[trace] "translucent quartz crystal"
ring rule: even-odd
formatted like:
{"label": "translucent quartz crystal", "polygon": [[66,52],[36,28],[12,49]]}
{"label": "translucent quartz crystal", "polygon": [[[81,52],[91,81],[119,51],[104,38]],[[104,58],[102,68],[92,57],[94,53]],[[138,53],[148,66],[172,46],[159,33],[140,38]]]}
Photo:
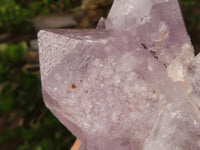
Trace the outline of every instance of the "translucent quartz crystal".
{"label": "translucent quartz crystal", "polygon": [[141,43],[150,51],[154,53],[163,64],[168,65],[176,57],[181,53],[182,46],[186,43],[190,43],[190,39],[187,34],[177,0],[125,0],[127,1],[121,0],[115,0],[107,19],[106,24],[106,28],[108,29],[125,30],[131,32],[133,36],[136,36]]}
{"label": "translucent quartz crystal", "polygon": [[194,51],[184,26],[178,4],[176,0],[115,0],[113,6],[107,19],[100,19],[97,29],[83,30],[62,30],[64,29],[44,30],[40,31],[38,35],[39,39],[39,45],[41,76],[43,97],[46,105],[59,120],[78,138],[82,141],[81,150],[200,150],[200,114],[199,110],[200,104],[200,55],[194,56]]}

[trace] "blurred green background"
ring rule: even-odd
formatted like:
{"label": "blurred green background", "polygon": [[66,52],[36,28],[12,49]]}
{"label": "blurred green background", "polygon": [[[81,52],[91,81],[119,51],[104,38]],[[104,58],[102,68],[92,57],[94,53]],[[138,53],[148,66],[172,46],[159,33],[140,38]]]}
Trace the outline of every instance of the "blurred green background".
{"label": "blurred green background", "polygon": [[[63,27],[67,28],[71,27],[76,28],[91,28],[95,26],[100,16],[106,16],[112,2],[107,3],[106,5],[93,0],[60,0],[56,1],[50,0],[0,0],[0,150],[66,150],[70,148],[75,139],[75,138],[51,113],[45,106],[42,99],[37,46],[38,45],[33,43],[36,41],[36,34],[39,29],[38,24],[33,21],[39,16],[46,16],[47,19],[58,17],[68,14],[68,18],[73,18]],[[199,52],[200,46],[200,0],[180,0],[181,7],[186,26],[197,54]]]}

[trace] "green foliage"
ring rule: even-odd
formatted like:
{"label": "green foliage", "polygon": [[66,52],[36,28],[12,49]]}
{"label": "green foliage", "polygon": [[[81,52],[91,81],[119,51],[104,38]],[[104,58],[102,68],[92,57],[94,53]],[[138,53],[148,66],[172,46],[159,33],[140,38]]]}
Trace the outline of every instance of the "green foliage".
{"label": "green foliage", "polygon": [[51,0],[32,0],[28,1],[18,0],[0,0],[0,32],[17,31],[17,28],[24,27],[21,29],[26,30],[30,30],[31,22],[31,18],[38,15],[46,15],[52,13],[65,11],[71,7],[71,5],[70,0],[61,0],[57,1]]}
{"label": "green foliage", "polygon": [[1,95],[0,98],[2,101],[0,101],[0,110],[3,111],[8,111],[12,110],[13,106],[13,101],[12,96],[8,94],[3,94],[5,95]]}
{"label": "green foliage", "polygon": [[[56,150],[69,149],[74,139],[69,132],[45,107],[42,101],[41,90],[40,78],[36,75],[34,75],[28,72],[24,72],[22,68],[26,63],[26,59],[28,51],[28,47],[26,42],[21,42],[17,44],[0,44],[0,113],[4,115],[5,123],[12,127],[3,127],[5,128],[0,138],[0,145],[8,145],[9,149],[24,150]],[[11,141],[12,145],[9,145]]]}
{"label": "green foliage", "polygon": [[[15,44],[8,44],[6,43],[0,44],[0,107],[1,119],[4,118],[3,131],[0,137],[0,149],[14,150],[56,150],[69,149],[75,139],[71,134],[46,108],[43,102],[41,94],[41,85],[39,75],[28,72],[23,69],[27,63],[26,61],[29,48],[26,42],[22,42]],[[0,0],[0,34],[4,32],[12,32],[22,34],[20,33],[28,31],[29,35],[32,27],[31,22],[32,18],[38,15],[47,15],[47,14],[65,11],[72,6],[70,0],[61,0],[57,1],[49,0],[31,0],[27,1],[21,0]]]}
{"label": "green foliage", "polygon": [[26,43],[24,42],[22,42],[18,44],[1,44],[0,47],[0,58],[3,62],[7,63],[11,62],[9,63],[19,63],[24,60],[27,55],[28,49],[28,47]]}
{"label": "green foliage", "polygon": [[[192,42],[195,47],[198,45],[199,45],[200,33],[199,35],[200,29],[200,14],[198,10],[199,10],[200,1],[196,0],[179,0],[180,5],[182,10],[184,21],[185,19],[185,23],[190,36],[192,37]],[[196,50],[196,54],[200,51]]]}
{"label": "green foliage", "polygon": [[196,4],[196,0],[181,0],[179,1],[180,5],[189,6],[194,6]]}
{"label": "green foliage", "polygon": [[23,72],[22,74],[21,68],[24,62],[27,55],[28,49],[28,47],[26,43],[24,42],[22,42],[18,44],[1,44],[0,47],[0,100],[1,98],[0,105],[0,112],[9,111],[11,111],[12,110],[14,105],[15,105],[15,100],[17,100],[16,94],[17,94],[20,92],[16,90],[19,86],[22,79]]}
{"label": "green foliage", "polygon": [[31,7],[34,11],[37,14],[44,15],[56,12],[60,12],[66,10],[66,9],[71,7],[70,2],[69,0],[56,1],[52,0],[35,0],[35,1],[31,3],[28,7]]}
{"label": "green foliage", "polygon": [[30,16],[32,16],[31,10],[23,8],[23,7],[14,0],[1,0],[0,3],[0,29],[3,31],[9,31],[15,28],[15,26],[20,25],[18,24],[22,25],[24,23],[29,21]]}
{"label": "green foliage", "polygon": [[[55,123],[51,124],[51,127],[43,125],[43,122],[40,123],[42,124],[36,125],[35,124],[28,128],[23,127],[19,127],[9,130],[5,130],[1,136],[0,139],[0,144],[5,143],[3,144],[7,144],[11,141],[15,142],[22,143],[17,145],[13,145],[16,150],[22,150],[20,149],[27,150],[35,150],[39,149],[44,150],[59,150],[70,149],[71,145],[71,144],[74,140],[74,137],[70,135],[70,133],[56,120],[54,116],[53,117],[49,111],[45,117],[46,117],[55,121],[53,122]],[[49,128],[44,128],[47,127]]]}

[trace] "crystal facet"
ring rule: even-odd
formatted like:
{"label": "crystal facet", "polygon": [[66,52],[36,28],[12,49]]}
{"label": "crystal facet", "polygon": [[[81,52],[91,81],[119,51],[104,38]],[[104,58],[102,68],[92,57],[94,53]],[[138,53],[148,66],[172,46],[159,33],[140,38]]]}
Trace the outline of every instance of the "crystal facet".
{"label": "crystal facet", "polygon": [[96,29],[84,30],[65,30],[61,29],[47,30],[40,31],[38,35],[39,39],[39,45],[41,76],[43,97],[46,105],[59,120],[76,136],[82,141],[81,150],[193,150],[200,150],[200,114],[199,110],[200,104],[200,55],[194,56],[194,51],[184,25],[177,0],[115,0],[107,19],[101,18]]}

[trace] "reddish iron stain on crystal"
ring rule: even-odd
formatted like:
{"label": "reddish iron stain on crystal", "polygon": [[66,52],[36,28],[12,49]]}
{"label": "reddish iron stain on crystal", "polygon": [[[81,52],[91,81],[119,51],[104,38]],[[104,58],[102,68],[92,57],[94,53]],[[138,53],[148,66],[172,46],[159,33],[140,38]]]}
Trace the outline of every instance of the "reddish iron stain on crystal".
{"label": "reddish iron stain on crystal", "polygon": [[67,91],[68,95],[70,92],[71,91]]}
{"label": "reddish iron stain on crystal", "polygon": [[128,100],[126,101],[130,104],[132,103]]}
{"label": "reddish iron stain on crystal", "polygon": [[88,93],[88,90],[86,90],[85,93]]}
{"label": "reddish iron stain on crystal", "polygon": [[77,88],[75,84],[72,84],[71,87],[72,89],[76,89]]}
{"label": "reddish iron stain on crystal", "polygon": [[153,91],[154,95],[156,92],[154,89]]}

